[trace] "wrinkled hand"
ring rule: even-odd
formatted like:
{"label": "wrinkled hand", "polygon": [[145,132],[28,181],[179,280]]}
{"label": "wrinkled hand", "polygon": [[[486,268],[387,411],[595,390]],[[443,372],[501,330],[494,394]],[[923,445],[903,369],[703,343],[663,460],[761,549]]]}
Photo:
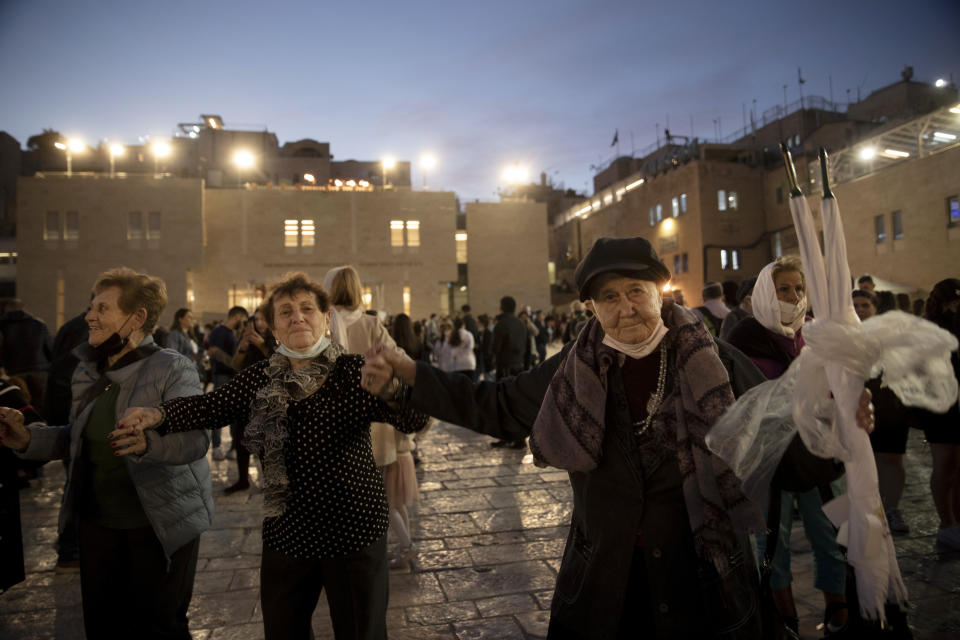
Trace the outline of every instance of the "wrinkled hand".
{"label": "wrinkled hand", "polygon": [[133,454],[138,455],[143,455],[147,449],[147,441],[142,427],[119,427],[109,434],[107,438],[111,440],[110,445],[114,450],[114,456],[121,456]]}
{"label": "wrinkled hand", "polygon": [[370,393],[383,397],[393,377],[401,378],[408,386],[413,386],[416,374],[416,363],[400,349],[392,349],[381,344],[373,347],[365,353],[366,362],[362,370],[361,386]]}
{"label": "wrinkled hand", "polygon": [[24,417],[21,412],[11,408],[0,407],[0,446],[5,446],[16,451],[21,451],[27,448],[31,439],[29,431],[24,427]]}
{"label": "wrinkled hand", "polygon": [[860,397],[858,408],[856,412],[856,417],[857,425],[868,433],[872,433],[875,427],[874,420],[874,409],[871,401],[872,395],[870,391],[865,388]]}
{"label": "wrinkled hand", "polygon": [[155,427],[163,420],[163,414],[158,408],[150,407],[129,407],[117,423],[117,429],[126,428],[138,428],[142,430]]}

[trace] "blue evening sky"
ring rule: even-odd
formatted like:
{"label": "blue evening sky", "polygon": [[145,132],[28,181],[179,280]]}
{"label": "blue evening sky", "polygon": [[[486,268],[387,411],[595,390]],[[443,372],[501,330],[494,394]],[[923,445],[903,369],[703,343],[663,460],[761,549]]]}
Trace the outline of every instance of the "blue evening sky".
{"label": "blue evening sky", "polygon": [[694,135],[713,137],[717,119],[724,136],[743,126],[743,104],[749,111],[755,98],[759,112],[782,102],[785,83],[790,103],[798,99],[797,68],[803,67],[804,93],[829,97],[829,77],[837,101],[896,82],[904,65],[913,65],[916,80],[960,79],[960,4],[957,0],[781,1],[512,0],[380,2],[271,1],[0,0],[0,127],[22,142],[47,126],[94,143],[103,138],[132,142],[145,135],[170,135],[178,122],[195,121],[200,113],[221,113],[227,124],[265,126],[285,142],[307,137],[330,142],[335,159],[376,159],[388,154],[414,161],[413,183],[422,184],[417,158],[428,149],[440,158],[429,185],[456,191],[464,199],[494,199],[504,166],[517,162],[579,191],[592,191],[592,165],[606,164],[615,154],[609,143],[618,128],[622,153],[647,147],[668,122],[675,134]]}

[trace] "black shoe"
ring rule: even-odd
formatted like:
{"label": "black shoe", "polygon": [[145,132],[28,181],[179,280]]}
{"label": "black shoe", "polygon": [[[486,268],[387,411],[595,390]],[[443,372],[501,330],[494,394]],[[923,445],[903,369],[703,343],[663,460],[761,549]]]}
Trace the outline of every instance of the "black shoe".
{"label": "black shoe", "polygon": [[526,444],[525,440],[519,440],[517,441],[509,442],[507,445],[508,448],[517,450],[526,449]]}
{"label": "black shoe", "polygon": [[246,490],[250,488],[249,481],[245,482],[238,482],[230,486],[226,487],[223,491],[224,495],[230,495],[236,492]]}
{"label": "black shoe", "polygon": [[510,442],[506,440],[497,440],[495,441],[490,443],[490,447],[495,448],[501,448],[505,447],[510,444]]}

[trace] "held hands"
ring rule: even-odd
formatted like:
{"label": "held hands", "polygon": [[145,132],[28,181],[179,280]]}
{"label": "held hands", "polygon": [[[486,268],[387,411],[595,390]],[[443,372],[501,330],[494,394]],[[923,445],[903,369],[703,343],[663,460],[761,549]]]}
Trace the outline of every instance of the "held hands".
{"label": "held hands", "polygon": [[24,426],[24,417],[21,412],[11,408],[0,407],[0,446],[5,446],[15,451],[23,451],[28,447],[31,438],[30,433]]}
{"label": "held hands", "polygon": [[129,454],[142,455],[147,451],[147,441],[143,431],[159,424],[163,418],[163,413],[157,408],[132,407],[127,409],[117,424],[117,428],[108,435],[111,445],[115,449],[114,455],[120,456]]}
{"label": "held hands", "polygon": [[365,390],[386,400],[390,400],[391,381],[395,376],[400,378],[409,386],[413,385],[416,373],[416,363],[399,349],[392,349],[380,344],[373,347],[365,353],[366,361],[362,369],[361,385]]}

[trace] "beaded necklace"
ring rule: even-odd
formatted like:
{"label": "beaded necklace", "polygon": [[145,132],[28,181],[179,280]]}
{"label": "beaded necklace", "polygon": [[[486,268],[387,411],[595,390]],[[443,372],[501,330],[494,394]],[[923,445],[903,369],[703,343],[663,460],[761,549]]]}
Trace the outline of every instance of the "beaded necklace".
{"label": "beaded necklace", "polygon": [[650,397],[647,404],[647,415],[643,421],[636,421],[632,424],[635,429],[635,435],[640,436],[648,430],[653,421],[655,414],[660,407],[664,397],[667,362],[667,354],[666,341],[661,341],[660,346],[660,360],[657,384],[655,392]]}

